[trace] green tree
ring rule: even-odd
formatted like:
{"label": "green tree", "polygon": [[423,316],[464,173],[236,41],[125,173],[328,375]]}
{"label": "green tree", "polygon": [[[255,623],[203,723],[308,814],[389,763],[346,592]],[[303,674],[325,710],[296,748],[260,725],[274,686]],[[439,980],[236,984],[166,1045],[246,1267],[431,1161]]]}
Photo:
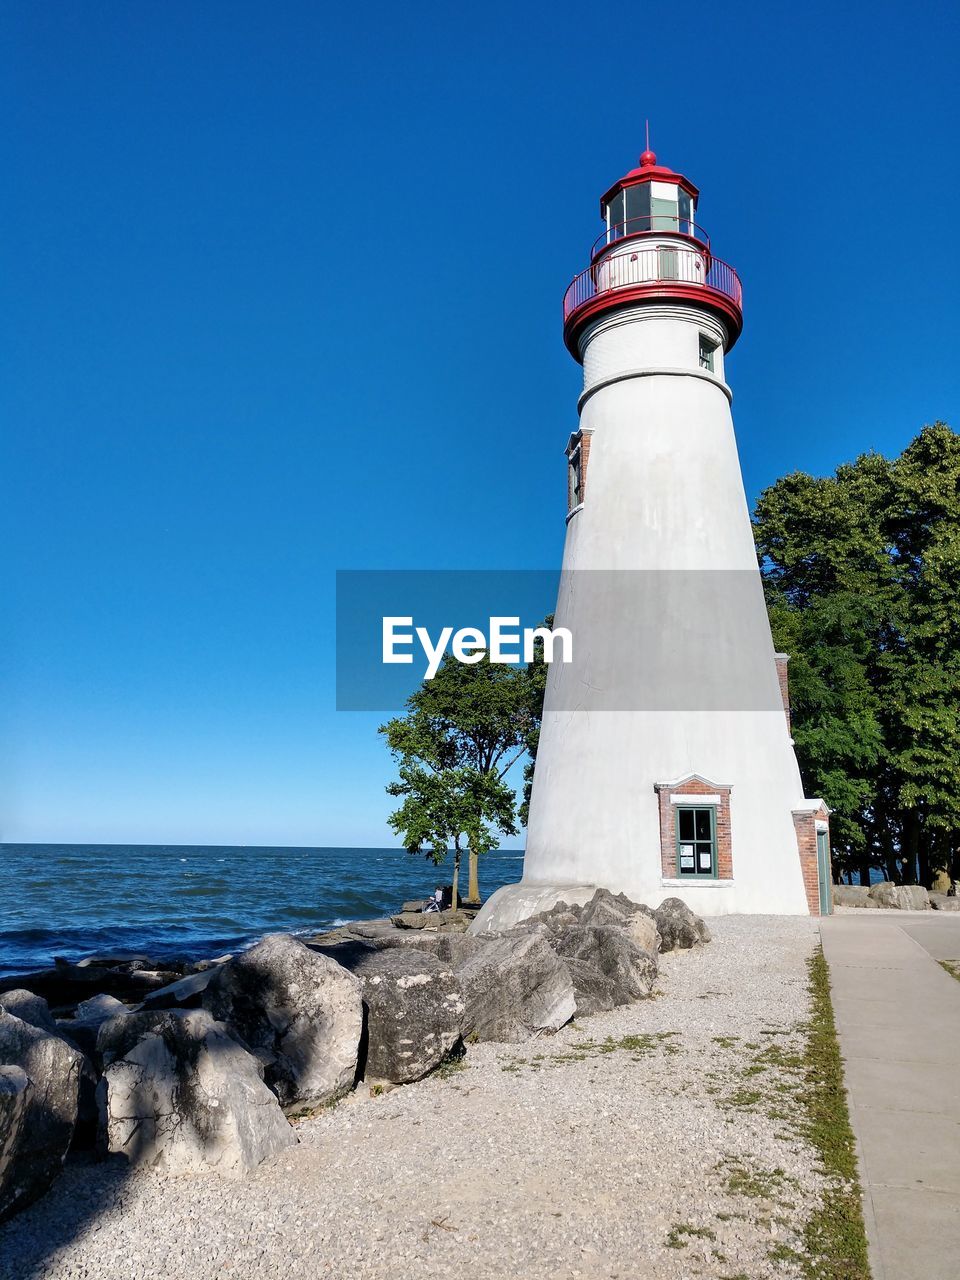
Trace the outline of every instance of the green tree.
{"label": "green tree", "polygon": [[398,763],[400,778],[386,789],[404,802],[388,819],[409,852],[426,852],[438,864],[453,847],[456,877],[465,841],[469,871],[466,902],[479,903],[478,858],[498,844],[497,835],[517,835],[515,795],[505,776],[525,752],[535,720],[539,717],[535,689],[525,667],[491,663],[486,657],[476,664],[462,664],[447,654],[433,679],[424,681],[407,701],[406,714],[379,727]]}
{"label": "green tree", "polygon": [[405,848],[412,854],[424,853],[436,866],[442,863],[453,848],[452,902],[456,905],[459,899],[459,877],[464,839],[471,855],[477,856],[498,846],[493,830],[514,834],[516,829],[513,822],[514,797],[510,788],[491,775],[468,767],[455,767],[434,771],[409,756],[399,761],[399,779],[387,786],[388,794],[402,798],[402,803],[388,819],[393,829],[403,840]]}
{"label": "green tree", "polygon": [[823,796],[833,810],[834,862],[841,871],[859,870],[862,881],[876,865],[892,879],[913,879],[918,865],[924,883],[940,868],[950,866],[956,875],[960,827],[960,507],[960,437],[943,423],[927,427],[894,461],[871,453],[839,468],[834,476],[818,480],[800,472],[783,478],[759,496],[754,521],[775,642],[791,655],[791,696],[797,753],[808,789]]}

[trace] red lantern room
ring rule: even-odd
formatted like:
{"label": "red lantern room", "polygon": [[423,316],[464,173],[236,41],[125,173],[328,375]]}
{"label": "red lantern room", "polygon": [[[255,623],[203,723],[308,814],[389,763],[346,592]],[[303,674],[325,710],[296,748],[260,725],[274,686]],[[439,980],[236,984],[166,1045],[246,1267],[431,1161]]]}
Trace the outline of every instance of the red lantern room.
{"label": "red lantern room", "polygon": [[600,315],[618,307],[668,300],[702,306],[720,316],[727,336],[725,350],[732,348],[742,329],[742,288],[735,270],[714,256],[708,236],[696,221],[699,191],[687,178],[658,163],[656,155],[648,148],[640,157],[639,166],[620,179],[601,197],[600,210],[605,228],[593,246],[590,265],[573,280],[563,300],[564,340],[575,359],[581,360],[580,340],[587,326]]}

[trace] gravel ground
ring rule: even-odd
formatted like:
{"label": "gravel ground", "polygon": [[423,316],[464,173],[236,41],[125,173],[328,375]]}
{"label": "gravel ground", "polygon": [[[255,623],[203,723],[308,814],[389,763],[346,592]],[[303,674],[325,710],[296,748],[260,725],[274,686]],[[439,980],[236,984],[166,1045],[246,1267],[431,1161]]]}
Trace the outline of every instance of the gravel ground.
{"label": "gravel ground", "polygon": [[89,1162],[72,1164],[45,1199],[0,1229],[0,1278],[18,1280],[37,1276],[135,1280],[141,1277],[370,1278],[470,1276],[555,1280],[673,1280],[801,1276],[795,1254],[805,1218],[822,1190],[811,1151],[795,1131],[789,1069],[775,1060],[803,1043],[796,1029],[808,1012],[805,962],[817,942],[817,922],[801,918],[729,917],[710,922],[715,942],[697,951],[663,956],[656,998],[567,1027],[557,1036],[520,1046],[470,1045],[465,1068],[373,1098],[357,1094],[297,1127],[301,1145],[241,1182],[227,1182],[213,1175],[176,1178]]}

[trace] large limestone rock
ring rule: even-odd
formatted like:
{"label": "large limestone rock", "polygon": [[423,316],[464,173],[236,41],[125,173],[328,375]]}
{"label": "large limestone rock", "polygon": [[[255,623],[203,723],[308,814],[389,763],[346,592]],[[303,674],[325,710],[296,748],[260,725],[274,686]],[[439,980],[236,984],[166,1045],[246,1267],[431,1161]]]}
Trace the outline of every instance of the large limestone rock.
{"label": "large limestone rock", "polygon": [[367,950],[352,968],[359,979],[366,1013],[365,1058],[360,1065],[367,1080],[403,1084],[419,1079],[442,1062],[461,1042],[461,1021],[465,1007],[460,985],[450,968],[430,953],[404,948],[393,948],[383,951]]}
{"label": "large limestone rock", "polygon": [[574,1016],[576,1005],[573,984],[569,970],[552,948],[547,930],[540,928],[512,932],[482,940],[469,939],[476,944],[455,971],[465,1000],[463,1024],[465,1035],[474,1035],[481,1040],[522,1042],[542,1033],[556,1031]]}
{"label": "large limestone rock", "polygon": [[832,886],[832,898],[834,906],[866,908],[877,908],[878,904],[870,895],[869,886],[836,884]]}
{"label": "large limestone rock", "polygon": [[569,969],[574,986],[577,1016],[585,1016],[633,1002],[650,995],[659,969],[654,955],[639,947],[622,924],[602,925],[587,925],[577,924],[565,930],[556,941],[557,950]]}
{"label": "large limestone rock", "polygon": [[656,909],[655,916],[658,931],[661,937],[660,952],[666,952],[676,949],[687,949],[711,941],[711,936],[703,920],[699,917],[680,899],[673,897],[667,899]]}
{"label": "large limestone rock", "polygon": [[579,912],[578,923],[585,927],[620,927],[625,929],[632,940],[641,950],[655,955],[659,948],[660,939],[657,927],[655,912],[648,906],[634,902],[623,893],[615,894],[601,887]]}
{"label": "large limestone rock", "polygon": [[124,1155],[131,1163],[157,1165],[177,1173],[212,1168],[225,1175],[238,1176],[297,1142],[295,1136],[273,1093],[264,1085],[259,1062],[230,1035],[228,1029],[203,1010],[169,1010],[146,1015],[120,1017],[100,1030],[107,1062],[98,1091],[101,1119],[101,1142],[107,1152]]}
{"label": "large limestone rock", "polygon": [[[83,1054],[60,1037],[24,1021],[0,1008],[0,1066],[20,1068],[30,1083],[23,1102],[20,1131],[8,1154],[3,1194],[3,1214],[8,1215],[34,1200],[45,1192],[59,1172],[72,1140],[77,1121],[80,1077]],[[22,1094],[16,1074],[6,1088]],[[5,1140],[0,1136],[0,1148]]]}
{"label": "large limestone rock", "polygon": [[869,895],[876,903],[878,907],[888,909],[896,909],[899,905],[896,899],[896,884],[886,881],[882,881],[870,886]]}
{"label": "large limestone rock", "polygon": [[950,912],[960,911],[960,899],[956,896],[949,896],[943,893],[931,891],[928,896],[931,909]]}
{"label": "large limestone rock", "polygon": [[896,892],[897,904],[901,910],[930,910],[930,905],[928,892],[925,887],[918,885],[897,886]]}
{"label": "large limestone rock", "polygon": [[431,912],[409,911],[405,910],[391,917],[391,924],[396,930],[413,930],[455,932],[466,932],[473,918],[472,913],[449,908],[439,911]]}
{"label": "large limestone rock", "polygon": [[555,938],[574,925],[589,927],[617,927],[625,930],[630,938],[644,951],[655,954],[659,948],[660,937],[657,930],[655,913],[651,908],[634,902],[623,893],[614,894],[606,888],[598,888],[584,906],[559,901],[547,910],[520,922],[516,927],[522,929],[544,926]]}
{"label": "large limestone rock", "polygon": [[0,1066],[0,1222],[18,1208],[16,1171],[24,1135],[24,1123],[28,1107],[31,1085],[26,1073],[18,1066]]}
{"label": "large limestone rock", "polygon": [[51,1013],[46,1000],[25,989],[16,989],[0,994],[0,1006],[9,1013],[27,1023],[54,1035],[58,1034],[57,1024]]}
{"label": "large limestone rock", "polygon": [[[73,1023],[58,1022],[53,1018],[46,1000],[26,990],[15,990],[3,994],[0,998],[0,1005],[8,1012],[35,1027],[66,1039],[68,1043],[82,1050],[82,1046],[70,1035]],[[86,1149],[93,1146],[96,1138],[97,1114],[95,1094],[98,1077],[90,1056],[84,1053],[80,1066],[77,1121],[72,1140],[72,1146],[77,1149]]]}
{"label": "large limestone rock", "polygon": [[476,935],[506,932],[529,918],[551,910],[556,904],[563,902],[570,906],[582,906],[596,894],[597,886],[574,883],[533,884],[521,883],[504,886],[494,892],[483,906],[469,927],[469,934]]}
{"label": "large limestone rock", "polygon": [[124,1008],[121,1013],[103,1022],[99,1028],[96,1045],[96,1056],[103,1069],[135,1047],[146,1035],[161,1032],[171,1021],[185,1016],[185,1010],[146,1010],[131,1012]]}
{"label": "large limestone rock", "polygon": [[362,1027],[362,1009],[359,980],[329,957],[317,953],[289,935],[275,933],[221,967],[202,995],[203,1005],[214,1017],[229,1024],[264,1064],[266,1080],[287,1109],[300,1110],[319,1106],[350,1088],[355,1080]]}
{"label": "large limestone rock", "polygon": [[926,910],[931,908],[927,891],[924,887],[915,885],[907,886],[899,886],[887,881],[883,881],[869,887],[869,894],[879,907],[885,909],[916,910]]}
{"label": "large limestone rock", "polygon": [[77,1007],[73,1019],[59,1019],[57,1025],[60,1033],[76,1043],[89,1057],[95,1058],[99,1031],[102,1025],[117,1016],[126,1015],[129,1011],[129,1007],[111,995],[101,994],[81,1002]]}

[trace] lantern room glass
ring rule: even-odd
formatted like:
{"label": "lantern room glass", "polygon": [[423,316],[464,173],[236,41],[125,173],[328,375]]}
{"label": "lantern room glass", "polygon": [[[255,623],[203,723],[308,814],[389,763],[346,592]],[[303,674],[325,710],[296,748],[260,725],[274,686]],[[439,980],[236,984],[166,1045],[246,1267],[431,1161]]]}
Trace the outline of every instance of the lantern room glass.
{"label": "lantern room glass", "polygon": [[645,182],[622,188],[612,197],[605,209],[607,225],[607,242],[612,243],[625,237],[653,231],[684,234],[698,239],[695,223],[695,207],[693,198],[687,190],[673,184]]}

